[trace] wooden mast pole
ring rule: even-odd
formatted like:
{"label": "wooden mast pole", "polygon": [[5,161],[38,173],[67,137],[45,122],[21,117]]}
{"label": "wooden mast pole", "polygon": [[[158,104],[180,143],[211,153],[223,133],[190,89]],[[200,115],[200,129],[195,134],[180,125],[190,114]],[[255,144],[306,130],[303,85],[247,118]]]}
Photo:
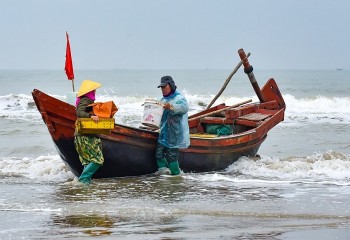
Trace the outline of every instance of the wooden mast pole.
{"label": "wooden mast pole", "polygon": [[[206,109],[209,109],[215,102],[223,92],[227,86],[233,76],[237,71],[243,63],[243,60],[241,60],[234,69],[231,73],[226,80],[224,84],[218,93],[209,104]],[[247,59],[250,55],[250,54],[249,52],[246,57]]]}

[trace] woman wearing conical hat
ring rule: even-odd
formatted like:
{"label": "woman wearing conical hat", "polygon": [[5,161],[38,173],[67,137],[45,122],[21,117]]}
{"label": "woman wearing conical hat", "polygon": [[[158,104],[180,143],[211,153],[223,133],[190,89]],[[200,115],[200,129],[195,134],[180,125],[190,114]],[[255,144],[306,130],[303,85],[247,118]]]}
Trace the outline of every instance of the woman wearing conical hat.
{"label": "woman wearing conical hat", "polygon": [[[76,149],[79,155],[79,158],[84,167],[84,169],[79,178],[79,181],[85,184],[90,184],[93,174],[103,165],[104,159],[102,152],[102,146],[101,139],[95,135],[87,134],[81,134],[76,131],[74,141]],[[84,80],[81,85],[79,91],[77,95],[76,104],[76,114],[78,118],[91,118],[95,121],[99,121],[99,117],[94,115],[92,110],[92,106],[88,106],[95,102],[95,95],[96,89],[102,86],[101,84],[90,80]]]}

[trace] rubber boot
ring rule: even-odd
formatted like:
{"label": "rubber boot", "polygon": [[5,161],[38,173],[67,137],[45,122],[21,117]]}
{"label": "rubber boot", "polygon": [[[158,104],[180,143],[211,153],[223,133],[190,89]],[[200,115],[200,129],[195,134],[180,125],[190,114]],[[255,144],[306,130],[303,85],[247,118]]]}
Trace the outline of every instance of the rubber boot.
{"label": "rubber boot", "polygon": [[163,159],[158,159],[156,160],[158,168],[158,169],[163,168],[168,168],[168,164],[165,158],[161,158]]}
{"label": "rubber boot", "polygon": [[156,160],[158,168],[158,170],[156,174],[161,175],[165,175],[170,174],[170,170],[168,168],[168,164],[165,158],[161,158],[163,159],[158,159]]}
{"label": "rubber boot", "polygon": [[172,175],[179,175],[181,171],[180,170],[178,161],[171,161],[170,163],[169,161],[169,166],[171,174]]}
{"label": "rubber boot", "polygon": [[87,185],[91,183],[91,179],[93,175],[101,166],[102,165],[98,164],[92,162],[90,163],[84,167],[84,169],[78,180],[83,183]]}

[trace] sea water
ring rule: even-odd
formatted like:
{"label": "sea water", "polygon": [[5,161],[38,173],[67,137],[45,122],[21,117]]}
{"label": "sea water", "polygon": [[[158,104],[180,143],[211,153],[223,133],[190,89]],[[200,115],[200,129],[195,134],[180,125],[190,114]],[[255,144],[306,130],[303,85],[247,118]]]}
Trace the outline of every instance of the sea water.
{"label": "sea water", "polygon": [[[76,184],[76,178],[67,168],[57,153],[47,129],[32,99],[31,91],[36,88],[65,102],[68,92],[77,91],[83,79],[89,79],[100,82],[103,86],[97,91],[97,101],[114,101],[119,110],[115,116],[116,122],[137,127],[141,124],[144,99],[160,97],[161,91],[157,87],[162,75],[172,75],[178,88],[186,97],[190,106],[190,115],[204,109],[219,91],[232,70],[113,70],[76,70],[74,82],[67,80],[63,70],[0,70],[0,239],[75,238],[98,237],[102,239],[349,239],[350,231],[350,70],[254,70],[255,76],[261,88],[270,77],[276,80],[287,106],[284,121],[271,130],[259,151],[260,159],[243,157],[223,171],[206,173],[186,173],[179,177],[161,176],[144,176],[123,178],[95,179],[89,188]],[[225,103],[230,106],[248,99],[258,100],[246,75],[240,70],[233,77],[223,93],[214,104]]]}

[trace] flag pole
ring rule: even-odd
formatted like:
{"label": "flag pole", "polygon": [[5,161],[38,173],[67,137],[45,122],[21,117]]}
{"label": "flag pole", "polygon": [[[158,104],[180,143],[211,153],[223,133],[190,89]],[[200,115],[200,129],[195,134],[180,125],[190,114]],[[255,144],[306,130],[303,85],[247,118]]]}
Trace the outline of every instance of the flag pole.
{"label": "flag pole", "polygon": [[72,79],[72,86],[73,92],[75,92],[74,83],[74,79]]}

